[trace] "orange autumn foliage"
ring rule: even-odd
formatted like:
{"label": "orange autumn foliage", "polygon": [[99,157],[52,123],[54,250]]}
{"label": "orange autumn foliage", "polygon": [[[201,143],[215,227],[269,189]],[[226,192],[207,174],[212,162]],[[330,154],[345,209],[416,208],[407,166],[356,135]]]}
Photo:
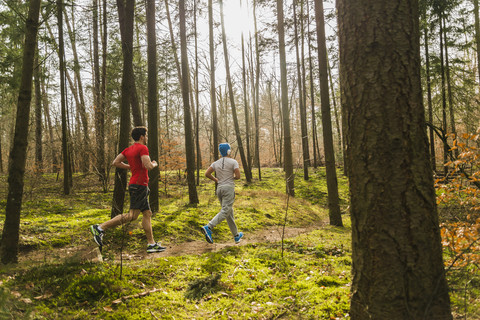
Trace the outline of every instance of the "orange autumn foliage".
{"label": "orange autumn foliage", "polygon": [[445,177],[439,178],[434,182],[438,192],[437,201],[438,205],[455,206],[458,214],[455,218],[442,224],[441,229],[442,243],[445,249],[450,252],[449,258],[446,262],[448,268],[456,268],[475,267],[478,271],[480,268],[480,147],[480,129],[474,134],[462,134],[455,138],[451,150],[452,154],[456,153],[459,155],[444,165],[449,166],[449,174]]}

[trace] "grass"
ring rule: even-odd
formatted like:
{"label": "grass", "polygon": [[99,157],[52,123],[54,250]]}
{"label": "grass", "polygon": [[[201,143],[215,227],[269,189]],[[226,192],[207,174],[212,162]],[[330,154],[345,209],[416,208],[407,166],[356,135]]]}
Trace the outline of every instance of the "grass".
{"label": "grass", "polygon": [[[331,227],[327,223],[325,170],[320,168],[310,172],[310,180],[305,182],[299,174],[295,181],[297,197],[289,199],[287,226],[311,230],[285,240],[283,255],[281,243],[260,241],[241,246],[229,245],[204,253],[170,256],[157,254],[136,259],[126,259],[130,255],[144,253],[146,241],[139,221],[133,222],[124,230],[118,228],[107,233],[104,238],[103,262],[90,262],[75,257],[68,251],[72,248],[82,248],[87,251],[95,247],[88,229],[89,225],[107,220],[110,214],[111,193],[104,194],[94,176],[76,175],[74,194],[63,197],[61,182],[55,180],[56,176],[29,177],[26,182],[26,194],[21,216],[20,263],[13,266],[0,266],[0,319],[277,319],[348,319],[351,277],[351,229],[349,215],[343,215],[344,228]],[[197,189],[200,201],[197,207],[189,207],[187,184],[171,173],[167,191],[161,188],[160,210],[153,219],[154,237],[165,244],[188,245],[193,241],[204,240],[198,228],[211,219],[219,210],[213,183],[203,181]],[[238,227],[248,235],[283,224],[287,200],[282,172],[278,169],[263,169],[262,181],[254,180],[252,184],[236,184],[235,214]],[[451,289],[452,308],[458,319],[468,314],[468,319],[480,319],[480,282],[478,274],[453,270],[447,274]],[[339,191],[342,211],[348,206],[348,188],[346,178],[339,173]],[[233,242],[226,222],[215,228],[215,242]],[[5,201],[0,201],[0,228],[3,228]],[[123,263],[119,263],[120,251],[124,253]],[[0,192],[6,194],[6,183],[2,183],[3,187]],[[124,248],[120,244],[123,237]]]}
{"label": "grass", "polygon": [[[125,256],[145,251],[145,237],[138,221],[133,222],[124,230],[118,228],[107,233],[104,238],[104,261],[95,263],[70,259],[68,249],[74,247],[93,248],[87,226],[109,219],[111,193],[103,194],[94,176],[77,175],[74,179],[75,188],[71,196],[61,196],[61,181],[56,181],[55,176],[29,177],[26,182],[26,194],[21,218],[20,261],[17,266],[2,266],[0,271],[1,291],[0,319],[20,318],[43,319],[138,319],[249,318],[302,317],[324,319],[347,317],[350,278],[349,227],[338,229],[327,227],[286,240],[283,258],[281,243],[257,243],[240,246],[230,246],[203,254],[164,257],[160,254],[140,259],[124,260],[120,267],[120,238],[125,237],[123,252]],[[214,193],[214,183],[204,182],[197,188],[200,202],[195,208],[188,205],[188,191],[185,182],[171,174],[167,192],[161,188],[160,210],[153,219],[154,237],[166,244],[187,244],[195,240],[204,240],[198,230],[218,212],[219,205]],[[235,208],[236,223],[246,235],[283,224],[287,199],[284,193],[283,173],[277,169],[264,169],[261,182],[257,180],[250,184],[237,184]],[[325,207],[325,182],[320,168],[317,175],[312,171],[311,181],[303,182],[300,176],[297,180],[298,197],[290,198],[287,223],[289,227],[305,228],[314,225],[321,226],[328,217]],[[215,240],[220,243],[232,240],[227,224],[223,223],[215,229]],[[52,252],[58,252],[57,259],[44,259]],[[0,215],[4,213],[5,201],[0,203]]]}

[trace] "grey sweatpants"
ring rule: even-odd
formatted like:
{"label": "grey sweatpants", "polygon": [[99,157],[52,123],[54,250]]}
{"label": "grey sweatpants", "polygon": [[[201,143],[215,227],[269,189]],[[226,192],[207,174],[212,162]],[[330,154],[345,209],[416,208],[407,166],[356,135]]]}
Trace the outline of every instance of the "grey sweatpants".
{"label": "grey sweatpants", "polygon": [[234,216],[233,205],[235,197],[235,193],[234,186],[228,185],[218,186],[216,193],[222,207],[220,211],[208,224],[209,228],[212,229],[221,222],[226,219],[231,232],[234,237],[238,234],[237,227],[234,220]]}

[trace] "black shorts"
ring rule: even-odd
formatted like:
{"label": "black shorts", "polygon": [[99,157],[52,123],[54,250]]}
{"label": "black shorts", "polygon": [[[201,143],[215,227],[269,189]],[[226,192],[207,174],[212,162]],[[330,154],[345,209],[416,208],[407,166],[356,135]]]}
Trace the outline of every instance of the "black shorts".
{"label": "black shorts", "polygon": [[142,212],[148,210],[152,211],[151,210],[148,200],[148,196],[150,192],[149,188],[147,186],[132,184],[130,186],[129,184],[130,204],[130,209],[138,209]]}

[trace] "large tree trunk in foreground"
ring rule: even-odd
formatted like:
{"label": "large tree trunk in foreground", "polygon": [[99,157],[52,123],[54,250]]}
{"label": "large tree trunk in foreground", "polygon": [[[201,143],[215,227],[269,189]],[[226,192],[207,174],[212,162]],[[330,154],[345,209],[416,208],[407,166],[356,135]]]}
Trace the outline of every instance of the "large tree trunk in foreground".
{"label": "large tree trunk in foreground", "polygon": [[32,84],[33,66],[35,58],[35,52],[37,44],[37,37],[40,6],[41,0],[31,0],[28,15],[26,22],[25,42],[23,56],[22,74],[17,105],[17,111],[13,144],[10,154],[9,163],[8,190],[5,220],[0,246],[1,256],[1,262],[5,264],[10,263],[16,263],[18,259],[19,229],[20,225],[20,214],[23,196],[24,176],[26,160],[26,154],[28,142],[28,135],[30,107],[32,92]]}
{"label": "large tree trunk in foreground", "polygon": [[386,2],[382,0],[367,0],[363,1],[339,0],[337,6],[339,15],[341,83],[343,98],[342,102],[346,112],[347,160],[351,198],[353,279],[350,316],[354,319],[452,319],[443,262],[434,186],[429,158],[420,77],[419,22],[417,2],[405,0]]}

